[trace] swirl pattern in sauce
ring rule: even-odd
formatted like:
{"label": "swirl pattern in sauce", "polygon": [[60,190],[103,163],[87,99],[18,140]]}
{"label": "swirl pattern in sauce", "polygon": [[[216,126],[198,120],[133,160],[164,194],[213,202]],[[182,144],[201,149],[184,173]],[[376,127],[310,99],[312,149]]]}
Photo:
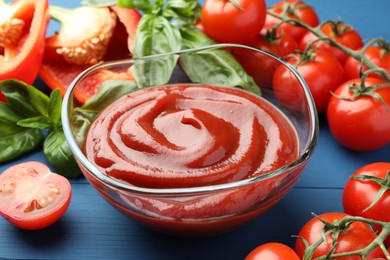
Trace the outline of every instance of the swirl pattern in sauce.
{"label": "swirl pattern in sauce", "polygon": [[228,88],[197,84],[181,84],[143,89],[124,96],[105,109],[90,126],[85,143],[85,153],[88,159],[96,165],[98,169],[113,177],[137,186],[155,188],[178,188],[204,186],[232,182],[252,177],[269,172],[294,161],[298,156],[298,145],[297,134],[290,121],[275,107],[266,100],[236,88]]}

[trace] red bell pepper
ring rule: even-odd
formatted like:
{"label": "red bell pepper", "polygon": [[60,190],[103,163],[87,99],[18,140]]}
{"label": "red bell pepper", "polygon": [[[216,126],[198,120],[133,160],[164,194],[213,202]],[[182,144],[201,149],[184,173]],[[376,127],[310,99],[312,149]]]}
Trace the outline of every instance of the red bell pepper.
{"label": "red bell pepper", "polygon": [[[46,39],[45,56],[39,74],[43,81],[52,89],[59,88],[63,95],[69,85],[77,75],[90,66],[99,62],[120,59],[131,58],[131,47],[141,15],[138,11],[132,9],[115,7],[110,8],[106,7],[81,7],[71,10],[54,7],[51,13],[53,18],[59,21],[61,25],[60,31],[56,34]],[[112,78],[131,79],[132,75],[113,75],[109,73],[105,73],[99,75],[80,91],[74,92],[79,101],[83,103],[96,92],[101,82]]]}
{"label": "red bell pepper", "polygon": [[[17,79],[31,85],[36,78],[43,58],[45,43],[46,32],[49,20],[48,0],[16,0],[8,5],[4,1],[0,1],[0,80],[11,79]],[[0,93],[0,100],[4,100],[4,96]]]}

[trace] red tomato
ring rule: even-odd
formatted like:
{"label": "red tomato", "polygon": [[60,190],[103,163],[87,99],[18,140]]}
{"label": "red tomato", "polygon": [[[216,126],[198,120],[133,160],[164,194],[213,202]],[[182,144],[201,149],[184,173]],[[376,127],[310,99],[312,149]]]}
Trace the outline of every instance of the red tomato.
{"label": "red tomato", "polygon": [[[390,222],[390,190],[388,190],[371,206],[382,186],[378,183],[372,180],[361,180],[349,178],[345,186],[343,194],[343,203],[344,211],[349,214],[377,220],[381,221]],[[390,163],[386,162],[375,162],[364,166],[355,171],[352,176],[372,176],[384,182],[390,170]],[[383,188],[387,188],[385,184]]]}
{"label": "red tomato", "polygon": [[263,29],[261,33],[248,42],[247,45],[261,49],[272,53],[276,55],[281,57],[285,57],[293,52],[298,49],[298,45],[296,41],[287,33],[282,32],[278,30],[276,31],[272,29]]}
{"label": "red tomato", "polygon": [[[315,27],[319,25],[319,20],[318,16],[316,12],[313,8],[302,1],[290,0],[286,1],[283,1],[276,4],[269,9],[270,12],[280,15],[286,8],[287,14],[289,18],[294,19],[301,21],[310,26]],[[293,25],[289,23],[283,23],[279,28],[289,34],[298,42],[300,41],[302,37],[307,31],[305,28]],[[282,21],[281,20],[268,14],[266,17],[265,26],[269,28],[273,27]]]}
{"label": "red tomato", "polygon": [[48,0],[26,0],[24,1],[14,1],[10,6],[9,13],[2,12],[1,16],[9,15],[9,19],[2,22],[0,34],[0,80],[8,79],[12,78],[20,80],[31,85],[37,77],[38,72],[43,56],[43,51],[45,44],[46,31],[49,20]]}
{"label": "red tomato", "polygon": [[[340,253],[349,252],[361,249],[368,245],[376,238],[376,234],[365,224],[361,222],[353,222],[348,228],[339,234],[334,254]],[[311,245],[323,238],[324,234],[323,227],[324,229],[324,223],[316,217],[308,221],[301,229],[296,240],[295,250],[301,259],[303,258],[306,247],[305,243],[302,241],[306,240],[309,245]],[[314,251],[314,253],[311,259],[315,259],[322,256],[326,256],[332,248],[333,244],[332,236],[333,232],[331,234],[327,235],[325,241],[320,244]],[[340,220],[349,215],[345,213],[332,212],[319,215],[319,218],[331,224],[335,224],[337,220]],[[377,246],[367,257],[367,259],[383,258],[384,255],[381,249]],[[336,258],[342,260],[358,260],[362,259],[361,256],[355,255],[353,256],[348,256]]]}
{"label": "red tomato", "polygon": [[64,177],[55,173],[50,172],[50,169],[44,164],[37,162],[26,162],[10,167],[0,175],[0,215],[19,228],[30,230],[40,229],[49,226],[58,220],[65,212],[70,204],[71,196],[71,186],[68,180]]}
{"label": "red tomato", "polygon": [[[369,46],[365,52],[365,56],[374,64],[381,68],[385,69],[389,75],[390,73],[390,46],[388,46],[389,49],[384,48],[377,46]],[[344,66],[346,74],[348,79],[359,78],[359,75],[362,64],[361,62],[352,57],[348,57],[346,61]],[[379,74],[374,73],[370,73],[369,76],[371,77],[380,78]],[[367,67],[363,66],[362,70],[363,72],[367,70]]]}
{"label": "red tomato", "polygon": [[[359,33],[350,26],[342,22],[340,22],[335,24],[329,23],[324,24],[321,28],[322,32],[328,37],[345,46],[351,49],[356,50],[363,46],[363,41]],[[327,51],[331,53],[339,60],[341,64],[344,64],[348,56],[347,54],[336,47],[332,46],[322,40],[313,44],[312,47],[318,48]],[[310,32],[307,32],[302,38],[299,44],[302,51],[304,51],[309,43],[319,38]]]}
{"label": "red tomato", "polygon": [[[49,88],[54,89],[59,88],[63,96],[69,85],[77,75],[90,66],[90,64],[74,64],[64,59],[64,57],[58,54],[57,49],[68,45],[76,45],[73,41],[75,35],[83,35],[83,32],[77,31],[77,28],[65,32],[71,31],[75,33],[74,35],[62,34],[60,33],[47,38],[44,60],[40,70],[39,75]],[[131,51],[136,29],[141,16],[139,12],[135,10],[126,8],[113,7],[112,10],[117,18],[116,24],[111,39],[108,43],[107,50],[103,57],[97,61],[105,61],[123,59],[131,57]],[[96,93],[102,81],[110,79],[133,79],[132,75],[119,74],[104,72],[97,75],[83,86],[83,89],[79,88],[75,91],[75,95],[82,104],[89,98]],[[81,23],[85,17],[78,17]],[[79,38],[76,43],[80,42]],[[105,27],[105,25],[100,26]]]}
{"label": "red tomato", "polygon": [[[308,57],[303,54],[297,54],[291,57],[287,60],[290,64],[294,65],[306,82],[310,90],[314,100],[318,113],[322,113],[326,110],[332,91],[338,87],[345,79],[344,70],[341,64],[328,52],[321,50],[312,50]],[[298,81],[291,74],[285,66],[279,66],[275,72],[273,80],[273,87],[277,98],[285,105],[296,110],[299,110],[299,106],[302,105],[299,97],[302,95]]]}
{"label": "red tomato", "polygon": [[270,260],[298,260],[300,259],[297,255],[293,249],[288,246],[281,243],[271,242],[259,246],[257,247],[253,250],[246,256],[245,260],[265,260],[263,259]]}
{"label": "red tomato", "polygon": [[[272,84],[272,79],[274,72],[278,66],[278,61],[265,55],[254,55],[254,52],[241,51],[233,53],[235,57],[240,63],[246,71],[256,82],[258,86],[271,88]],[[247,43],[247,45],[267,51],[281,57],[285,57],[297,49],[298,45],[292,37],[286,33],[281,33],[280,31],[270,30],[263,32],[265,33],[260,34]]]}
{"label": "red tomato", "polygon": [[[355,88],[360,85],[361,79],[353,79],[341,84],[334,92],[335,96],[330,99],[327,110],[327,119],[330,130],[333,136],[339,143],[348,148],[357,151],[371,151],[380,148],[390,142],[390,113],[388,109],[390,106],[390,87],[380,88],[372,91],[376,94],[381,96],[385,105],[377,98],[366,94],[361,95],[351,99],[342,99],[336,96],[348,96],[352,95],[351,87]],[[371,86],[383,83],[383,80],[372,78],[366,78],[365,85],[369,91]]]}
{"label": "red tomato", "polygon": [[256,36],[260,31],[264,24],[267,10],[265,0],[236,0],[237,4],[242,8],[237,7],[230,0],[206,0],[202,8],[201,15],[201,22],[205,33],[214,40],[221,43],[245,43]]}

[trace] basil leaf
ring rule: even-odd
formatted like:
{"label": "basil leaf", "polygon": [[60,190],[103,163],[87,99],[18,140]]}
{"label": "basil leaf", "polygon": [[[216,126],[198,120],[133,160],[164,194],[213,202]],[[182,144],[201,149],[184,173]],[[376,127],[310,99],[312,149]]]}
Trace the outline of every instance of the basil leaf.
{"label": "basil leaf", "polygon": [[[42,104],[37,104],[41,108],[46,106],[46,112],[47,114],[48,97],[38,90],[33,87],[26,84],[21,81],[13,80],[5,80],[0,82],[0,88],[5,96],[9,104],[14,108],[16,108],[19,113],[27,117],[31,117],[39,115],[39,111],[34,107],[34,103],[39,103],[38,100],[42,100]],[[31,98],[31,92],[36,92],[41,98]],[[29,89],[33,89],[37,91],[29,91]],[[31,100],[34,99],[34,102]]]}
{"label": "basil leaf", "polygon": [[167,18],[168,20],[175,17],[177,25],[178,24],[192,24],[199,20],[201,15],[201,6],[197,0],[171,0],[167,2],[165,10],[163,12],[163,16]]}
{"label": "basil leaf", "polygon": [[44,138],[44,136],[41,131],[42,130],[36,129],[32,129],[28,128],[10,135],[4,136],[0,138],[0,148],[1,152],[0,159],[0,163],[12,160],[20,156],[37,148],[40,144]]}
{"label": "basil leaf", "polygon": [[22,127],[27,128],[45,129],[51,128],[53,124],[45,117],[43,116],[35,116],[37,117],[32,117],[24,119],[19,120],[17,123],[18,125]]}
{"label": "basil leaf", "polygon": [[89,110],[100,111],[116,100],[120,97],[124,95],[132,92],[137,89],[137,84],[135,81],[119,80],[108,80],[103,82],[95,95],[86,101],[86,102],[81,108],[84,110]]}
{"label": "basil leaf", "polygon": [[8,121],[1,118],[0,119],[0,138],[12,135],[19,132],[23,131],[23,128],[17,125],[16,122]]}
{"label": "basil leaf", "polygon": [[87,132],[91,123],[96,116],[96,113],[91,112],[93,113],[88,114],[88,111],[78,111],[72,118],[71,125],[72,123],[72,128],[73,136],[79,148],[82,148],[84,143]]}
{"label": "basil leaf", "polygon": [[153,10],[153,4],[148,0],[118,0],[117,5],[120,7],[124,7],[128,8],[137,9],[141,11],[146,14],[151,14]]}
{"label": "basil leaf", "polygon": [[118,0],[82,0],[81,3],[81,5],[89,6],[102,7],[111,6],[116,5],[117,1]]}
{"label": "basil leaf", "polygon": [[19,120],[23,118],[10,104],[6,103],[0,102],[0,120],[3,120],[15,123],[16,124]]}
{"label": "basil leaf", "polygon": [[[146,14],[141,19],[138,26],[135,39],[133,57],[137,58],[151,55],[177,51],[181,49],[181,37],[178,29],[170,24],[168,20],[163,17]],[[145,87],[164,84],[168,82],[176,65],[178,56],[174,55],[170,55],[163,59],[150,60],[146,61],[139,59],[135,59],[135,63],[131,68],[134,76],[140,88]]]}
{"label": "basil leaf", "polygon": [[56,169],[58,173],[66,177],[77,177],[83,175],[79,168],[75,160],[68,144],[65,138],[64,132],[60,128],[49,132],[44,142],[43,151],[45,155],[48,160]]}
{"label": "basil leaf", "polygon": [[216,44],[216,42],[210,38],[205,35],[204,33],[194,26],[184,26],[180,27],[180,32],[182,39],[182,49],[188,49],[202,47],[204,46]]}
{"label": "basil leaf", "polygon": [[[231,53],[225,50],[213,48],[212,48],[196,52],[184,53],[180,56],[180,63],[183,69],[192,82],[196,82],[214,85],[233,87],[239,87],[255,94],[260,95],[260,89],[256,84],[252,77],[250,77]],[[183,48],[190,48],[201,47],[198,45],[203,44],[208,45],[210,41],[200,30],[189,27],[182,27],[180,32],[181,32],[183,40]]]}
{"label": "basil leaf", "polygon": [[61,93],[59,89],[56,89],[52,91],[50,95],[49,105],[49,109],[48,114],[50,121],[55,125],[57,125],[59,123],[60,123],[61,116],[62,98]]}

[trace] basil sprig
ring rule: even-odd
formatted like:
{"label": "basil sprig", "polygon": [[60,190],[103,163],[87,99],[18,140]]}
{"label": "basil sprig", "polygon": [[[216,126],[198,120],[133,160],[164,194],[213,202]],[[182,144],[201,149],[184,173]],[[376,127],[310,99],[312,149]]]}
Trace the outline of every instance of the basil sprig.
{"label": "basil sprig", "polygon": [[[197,0],[157,0],[153,3],[148,0],[119,0],[118,5],[124,7],[135,8],[145,13],[141,19],[136,33],[133,57],[135,58],[157,54],[173,52],[185,49],[200,47],[215,44],[215,42],[194,26],[195,22],[200,19],[201,7]],[[260,89],[249,75],[245,71],[236,59],[228,51],[215,48],[202,51],[189,53],[180,55],[180,61],[183,69],[192,82],[203,83],[233,87],[239,87],[256,94],[260,95]],[[136,62],[132,69],[132,71],[140,87],[144,87],[165,84],[169,81],[178,59],[178,55],[170,55],[163,59],[159,58],[152,62]]]}
{"label": "basil sprig", "polygon": [[62,100],[60,91],[56,90],[52,91],[49,97],[34,87],[17,80],[5,80],[0,82],[0,88],[8,102],[0,102],[0,120],[1,124],[0,131],[0,162],[10,161],[31,151],[42,145],[44,153],[49,162],[57,169],[59,173],[67,177],[73,177],[81,175],[81,173],[66,142],[62,129],[61,120],[61,108]]}
{"label": "basil sprig", "polygon": [[[0,88],[8,102],[0,102],[0,151],[0,163],[9,161],[19,157],[43,145],[43,151],[49,163],[56,169],[58,173],[67,177],[76,177],[82,174],[74,158],[66,139],[62,128],[61,115],[62,98],[59,90],[53,90],[49,97],[34,87],[17,80],[5,80],[0,82]],[[85,136],[89,126],[99,112],[120,97],[137,89],[137,84],[133,81],[110,80],[103,83],[96,94],[83,105],[74,109],[71,117],[72,129],[75,134],[76,142],[81,146],[83,144]]]}
{"label": "basil sprig", "polygon": [[[119,0],[118,5],[124,7],[135,8],[143,12],[143,16],[139,22],[135,36],[133,55],[135,59],[141,57],[164,53],[176,52],[180,50],[182,46],[181,41],[181,36],[178,27],[172,22],[181,23],[192,23],[200,17],[200,6],[198,2],[193,0],[169,0],[171,1],[159,0],[152,1],[146,0]],[[132,72],[138,83],[140,88],[164,84],[168,82],[176,65],[178,55],[170,55],[163,59],[159,59],[154,62],[144,62],[140,61],[135,63],[132,67]]]}

